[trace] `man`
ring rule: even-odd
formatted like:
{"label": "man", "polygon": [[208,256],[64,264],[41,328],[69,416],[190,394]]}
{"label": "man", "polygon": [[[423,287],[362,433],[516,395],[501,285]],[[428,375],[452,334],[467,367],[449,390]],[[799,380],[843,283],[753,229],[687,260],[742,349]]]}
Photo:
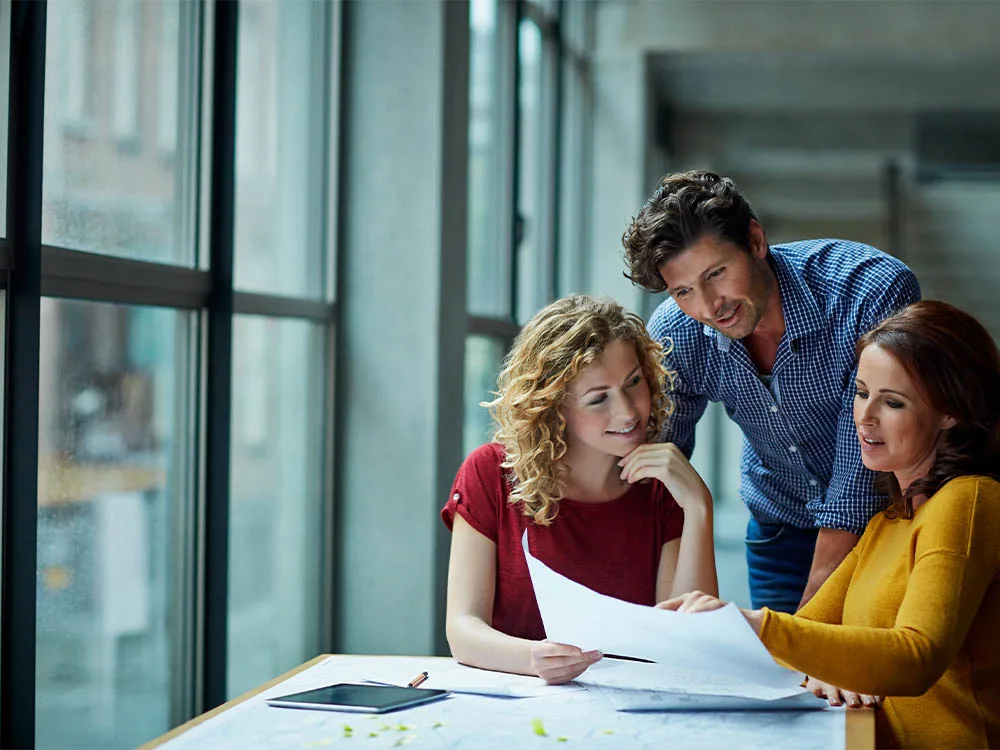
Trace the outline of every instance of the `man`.
{"label": "man", "polygon": [[875,490],[873,473],[863,467],[852,415],[855,386],[855,343],[860,336],[885,317],[921,296],[916,277],[903,263],[871,247],[843,240],[814,240],[769,247],[765,232],[750,206],[731,180],[703,170],[666,176],[623,235],[629,279],[647,289],[671,295],[655,311],[647,327],[668,350],[666,366],[676,374],[673,395],[676,405],[665,435],[690,457],[694,444],[694,430],[709,401],[720,401],[745,434],[741,465],[741,495],[751,514],[746,541],[752,606],[792,612],[807,601],[853,547],[871,517],[884,506],[885,498]]}

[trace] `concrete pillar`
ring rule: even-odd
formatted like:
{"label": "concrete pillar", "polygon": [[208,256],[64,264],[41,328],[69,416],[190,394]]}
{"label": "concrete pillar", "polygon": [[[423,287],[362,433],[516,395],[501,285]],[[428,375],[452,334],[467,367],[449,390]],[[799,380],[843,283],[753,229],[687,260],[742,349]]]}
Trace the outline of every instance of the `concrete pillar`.
{"label": "concrete pillar", "polygon": [[462,375],[466,321],[465,262],[469,31],[468,3],[449,0],[349,2],[344,5],[344,94],[342,99],[341,208],[338,279],[339,331],[336,426],[337,436],[335,515],[335,648],[346,653],[428,654],[444,650],[443,604],[449,536],[438,515],[462,456]]}
{"label": "concrete pillar", "polygon": [[593,101],[593,144],[589,231],[588,292],[610,295],[631,310],[640,311],[644,293],[621,275],[625,269],[620,239],[631,217],[639,210],[651,186],[647,184],[646,167],[647,145],[647,91],[645,65],[642,54],[635,51],[621,51],[615,41],[621,37],[620,27],[625,9],[619,6],[600,4],[597,8],[597,40],[593,63],[594,96]]}

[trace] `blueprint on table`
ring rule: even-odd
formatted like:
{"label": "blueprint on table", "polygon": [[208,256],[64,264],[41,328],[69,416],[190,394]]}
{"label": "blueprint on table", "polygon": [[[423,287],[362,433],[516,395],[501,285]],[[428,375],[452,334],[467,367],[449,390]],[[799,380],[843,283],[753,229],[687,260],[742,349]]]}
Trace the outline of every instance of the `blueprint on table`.
{"label": "blueprint on table", "polygon": [[843,750],[846,736],[845,711],[829,709],[823,711],[617,712],[599,691],[571,690],[515,700],[459,693],[440,701],[384,715],[337,714],[329,711],[274,708],[266,705],[266,698],[340,682],[358,682],[377,672],[389,674],[445,673],[454,660],[426,657],[338,656],[325,660],[210,719],[164,744],[161,750],[312,750],[343,747],[359,750],[386,750],[390,748],[463,748],[576,747],[599,750],[661,749],[681,750],[723,747],[769,750],[779,747],[794,747],[798,750]]}

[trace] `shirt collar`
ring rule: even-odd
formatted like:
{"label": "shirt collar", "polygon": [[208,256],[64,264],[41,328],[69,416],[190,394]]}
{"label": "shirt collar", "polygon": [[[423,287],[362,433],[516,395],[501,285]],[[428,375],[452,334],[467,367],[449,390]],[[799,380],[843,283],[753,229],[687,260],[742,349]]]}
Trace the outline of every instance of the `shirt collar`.
{"label": "shirt collar", "polygon": [[[785,335],[789,341],[794,341],[812,332],[821,330],[823,325],[823,317],[815,297],[803,278],[783,256],[772,247],[768,254],[768,260],[776,276],[782,299],[782,309],[785,325]],[[721,352],[728,352],[734,341],[708,325],[703,325],[703,334],[715,338],[717,349]]]}

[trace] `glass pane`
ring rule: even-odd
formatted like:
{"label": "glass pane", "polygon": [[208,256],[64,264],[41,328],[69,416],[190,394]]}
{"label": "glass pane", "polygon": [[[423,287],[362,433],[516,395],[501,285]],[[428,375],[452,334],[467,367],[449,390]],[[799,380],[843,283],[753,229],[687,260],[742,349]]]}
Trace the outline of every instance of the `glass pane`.
{"label": "glass pane", "polygon": [[519,25],[519,63],[520,74],[518,88],[518,207],[519,227],[518,236],[517,321],[523,323],[551,298],[550,267],[546,261],[549,256],[547,223],[550,219],[547,208],[547,199],[551,185],[544,184],[551,179],[548,170],[550,144],[545,140],[546,113],[551,103],[544,100],[546,89],[543,76],[542,35],[538,27],[530,20],[524,18]]}
{"label": "glass pane", "polygon": [[181,170],[175,167],[173,148],[176,138],[165,136],[164,130],[178,130],[179,0],[91,0],[50,0],[47,13],[45,126],[42,237],[47,244],[145,260],[191,265],[191,244],[179,235]]}
{"label": "glass pane", "polygon": [[187,496],[183,467],[185,430],[187,314],[165,309],[42,299],[40,345],[37,650],[37,743],[39,747],[133,747],[166,731],[170,727],[171,661],[176,654],[173,585],[180,539],[179,526]]}
{"label": "glass pane", "polygon": [[593,45],[589,44],[587,31],[593,17],[594,7],[592,3],[566,3],[563,7],[561,30],[566,47],[574,54],[587,54]]}
{"label": "glass pane", "polygon": [[509,342],[482,336],[473,335],[466,338],[464,399],[465,411],[463,441],[464,452],[467,456],[473,449],[484,443],[491,441],[494,428],[488,410],[478,404],[492,399],[492,393],[496,390],[498,373]]}
{"label": "glass pane", "polygon": [[556,17],[558,10],[558,0],[527,0],[528,3],[537,7],[538,7],[545,16],[553,19]]}
{"label": "glass pane", "polygon": [[498,317],[510,316],[510,251],[505,241],[509,217],[503,207],[508,204],[503,200],[501,184],[505,175],[501,150],[501,60],[498,27],[498,8],[496,0],[473,0],[470,4],[470,94],[468,198],[468,308],[470,313]]}
{"label": "glass pane", "polygon": [[316,655],[319,651],[321,546],[323,522],[324,366],[323,328],[304,321],[238,316],[234,320],[233,367],[234,388],[232,402],[231,503],[229,557],[229,630],[228,695],[236,696]]}
{"label": "glass pane", "polygon": [[8,135],[9,81],[10,41],[10,20],[11,6],[9,0],[0,0],[0,122],[2,126],[0,130],[0,236],[7,236],[6,221],[6,202]]}
{"label": "glass pane", "polygon": [[562,116],[560,120],[560,202],[557,218],[559,225],[559,242],[557,248],[557,276],[556,296],[585,291],[587,286],[586,227],[589,176],[587,116],[590,97],[589,82],[573,58],[567,57],[562,61],[563,75]]}
{"label": "glass pane", "polygon": [[743,434],[740,428],[726,416],[725,409],[721,403],[710,403],[696,430],[696,446],[690,461],[709,485],[714,501],[714,529],[718,578],[721,597],[726,601],[732,601],[743,607],[750,607],[745,538],[749,513],[739,495],[740,476],[739,462],[732,458],[741,454],[743,443]]}
{"label": "glass pane", "polygon": [[325,7],[320,3],[254,0],[240,3],[237,86],[235,258],[235,285],[245,290],[317,297],[323,294],[324,267],[322,261],[323,189],[322,134],[329,124],[323,105],[326,99],[321,94],[326,65],[321,31]]}

